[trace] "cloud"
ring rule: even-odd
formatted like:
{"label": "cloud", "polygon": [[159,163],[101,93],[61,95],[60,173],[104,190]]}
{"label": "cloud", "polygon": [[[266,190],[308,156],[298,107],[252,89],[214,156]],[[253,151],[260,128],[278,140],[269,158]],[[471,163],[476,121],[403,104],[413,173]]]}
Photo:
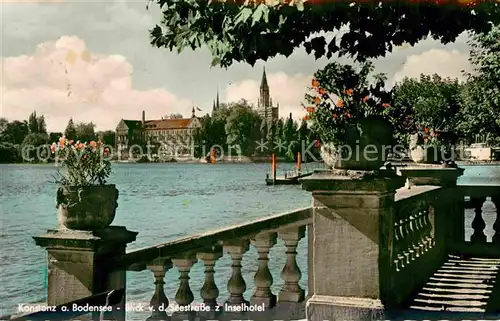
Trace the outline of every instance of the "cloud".
{"label": "cloud", "polygon": [[393,77],[393,83],[400,81],[405,77],[415,78],[419,78],[420,74],[424,74],[429,75],[437,73],[443,77],[447,77],[463,79],[462,70],[471,71],[471,65],[468,60],[470,54],[461,52],[457,50],[432,49],[422,53],[408,56],[401,69],[396,72]]}
{"label": "cloud", "polygon": [[[304,95],[311,83],[312,75],[297,74],[293,75],[289,75],[283,72],[277,73],[268,73],[267,77],[270,90],[270,94],[274,105],[279,104],[279,117],[287,118],[291,112],[294,119],[300,119],[305,113],[301,105],[304,100]],[[237,101],[243,98],[256,106],[259,95],[260,81],[254,80],[245,80],[229,85],[226,89],[226,101]]]}
{"label": "cloud", "polygon": [[96,54],[89,51],[84,41],[75,36],[63,36],[56,41],[39,44],[34,54],[5,58],[1,60],[3,74],[2,91],[2,116],[11,119],[26,119],[33,110],[45,116],[49,131],[60,131],[64,129],[70,117],[79,122],[83,121],[96,123],[98,129],[114,129],[121,118],[140,119],[142,110],[146,110],[147,119],[159,118],[168,113],[179,112],[186,116],[190,114],[191,104],[189,100],[179,98],[162,88],[139,90],[134,88],[132,78],[133,68],[124,56],[109,54]]}

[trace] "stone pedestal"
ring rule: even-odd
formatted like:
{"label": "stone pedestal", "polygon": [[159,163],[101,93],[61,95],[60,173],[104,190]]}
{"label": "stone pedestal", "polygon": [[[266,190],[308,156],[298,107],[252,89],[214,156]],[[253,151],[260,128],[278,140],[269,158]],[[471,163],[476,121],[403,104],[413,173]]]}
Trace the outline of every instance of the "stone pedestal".
{"label": "stone pedestal", "polygon": [[[46,234],[34,238],[37,245],[46,248],[48,255],[48,276],[47,305],[52,306],[59,305],[109,290],[125,288],[126,282],[126,270],[111,270],[105,262],[113,257],[125,254],[126,245],[136,239],[137,232],[132,232],[121,226],[111,226],[97,231],[83,231],[63,229],[59,230],[48,230]],[[116,320],[125,320],[125,296],[119,309],[110,316],[105,317]]]}
{"label": "stone pedestal", "polygon": [[312,256],[312,270],[309,274],[314,292],[307,301],[306,312],[308,321],[380,320],[384,319],[384,281],[387,276],[388,249],[387,242],[390,231],[395,190],[403,186],[405,179],[392,172],[333,171],[314,174],[301,180],[303,189],[311,191],[313,196],[313,227]]}

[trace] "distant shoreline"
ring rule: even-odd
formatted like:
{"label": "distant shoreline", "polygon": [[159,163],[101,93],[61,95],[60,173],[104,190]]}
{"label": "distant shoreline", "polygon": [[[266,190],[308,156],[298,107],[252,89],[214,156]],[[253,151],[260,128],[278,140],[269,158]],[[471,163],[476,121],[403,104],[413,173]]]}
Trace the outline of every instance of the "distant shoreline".
{"label": "distant shoreline", "polygon": [[[121,161],[116,160],[112,160],[111,163],[116,164],[207,164],[207,162],[202,160],[179,160],[175,161],[155,162],[145,162],[129,161],[125,160]],[[216,162],[216,164],[252,164],[271,163],[271,158],[267,159],[250,159],[246,156],[245,159],[239,160],[221,160]],[[500,161],[457,161],[457,166],[500,166]],[[43,165],[54,164],[54,162],[16,162],[12,163],[0,163],[0,165]],[[279,159],[278,157],[277,164],[284,164],[282,163],[293,164],[297,162],[293,160]],[[394,163],[408,165],[417,164],[412,162],[396,162]],[[317,162],[312,161],[308,162],[303,162],[303,164],[312,163],[319,163]],[[418,165],[425,166],[425,164],[418,164]]]}

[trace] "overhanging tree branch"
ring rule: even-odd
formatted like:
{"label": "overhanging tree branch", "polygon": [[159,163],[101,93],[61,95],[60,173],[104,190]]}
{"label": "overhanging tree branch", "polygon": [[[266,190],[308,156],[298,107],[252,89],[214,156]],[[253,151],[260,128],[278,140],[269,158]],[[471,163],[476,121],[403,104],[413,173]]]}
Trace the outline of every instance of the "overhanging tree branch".
{"label": "overhanging tree branch", "polygon": [[[467,30],[477,33],[488,32],[491,28],[491,23],[496,24],[500,23],[500,3],[496,0],[477,0],[472,4],[464,5],[468,0],[401,1],[397,0],[382,3],[377,1],[360,3],[343,1],[325,1],[311,0],[310,2],[296,1],[291,4],[267,1],[268,4],[251,2],[240,4],[234,1],[218,2],[195,0],[157,0],[163,12],[162,22],[150,31],[151,45],[181,51],[186,48],[196,49],[206,45],[212,53],[212,64],[227,67],[234,63],[243,61],[253,66],[258,59],[266,60],[277,55],[290,56],[297,47],[304,46],[308,53],[313,53],[316,58],[325,56],[329,58],[335,54],[352,57],[358,61],[384,56],[395,47],[406,42],[412,45],[429,36],[445,44],[454,41],[458,35]],[[347,32],[338,35],[329,42],[318,33],[335,31],[346,26]]]}

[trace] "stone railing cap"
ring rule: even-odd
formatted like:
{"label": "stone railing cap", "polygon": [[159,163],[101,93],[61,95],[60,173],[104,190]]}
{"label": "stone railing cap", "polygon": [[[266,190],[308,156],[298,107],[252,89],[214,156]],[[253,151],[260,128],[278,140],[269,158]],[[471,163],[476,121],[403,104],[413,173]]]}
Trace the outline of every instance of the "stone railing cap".
{"label": "stone railing cap", "polygon": [[383,170],[377,171],[362,171],[340,170],[327,171],[317,172],[310,176],[298,180],[302,183],[302,189],[309,191],[330,191],[351,190],[378,192],[393,190],[393,191],[400,187],[404,186],[405,178],[396,175],[394,171]]}

